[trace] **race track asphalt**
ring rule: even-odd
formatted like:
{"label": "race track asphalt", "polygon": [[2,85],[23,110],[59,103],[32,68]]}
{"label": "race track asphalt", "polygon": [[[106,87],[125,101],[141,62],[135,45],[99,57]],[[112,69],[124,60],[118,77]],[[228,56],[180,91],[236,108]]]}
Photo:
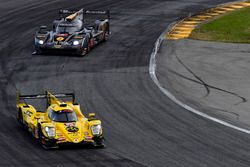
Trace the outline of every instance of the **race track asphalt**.
{"label": "race track asphalt", "polygon": [[184,39],[182,40],[165,40],[162,44],[157,56],[157,76],[161,84],[181,101],[193,108],[197,108],[198,110],[211,116],[248,130],[250,126],[249,103],[250,96],[249,89],[249,63],[248,59],[249,55],[249,44],[244,44],[213,42],[185,39]]}
{"label": "race track asphalt", "polygon": [[[243,166],[248,167],[250,163],[250,149],[249,136],[197,116],[181,108],[168,99],[154,84],[149,75],[148,68],[150,56],[155,41],[170,23],[188,15],[227,1],[228,0],[129,0],[125,1],[105,0],[101,1],[95,0],[53,0],[7,0],[0,0],[0,92],[0,166],[7,167],[16,166],[20,167],[35,166],[39,167],[88,166],[106,166],[111,167],[128,166],[179,166],[201,167]],[[37,93],[43,93],[46,89],[55,92],[64,92],[75,91],[78,101],[82,106],[84,113],[95,112],[99,118],[103,120],[107,148],[103,149],[71,148],[48,151],[43,150],[32,137],[18,126],[15,119],[15,94],[18,89],[24,94]],[[41,25],[49,25],[57,16],[59,8],[68,8],[72,9],[81,7],[92,9],[110,9],[112,14],[111,28],[112,34],[110,39],[96,48],[85,57],[78,57],[67,55],[31,55],[33,48],[32,42],[35,30]]]}

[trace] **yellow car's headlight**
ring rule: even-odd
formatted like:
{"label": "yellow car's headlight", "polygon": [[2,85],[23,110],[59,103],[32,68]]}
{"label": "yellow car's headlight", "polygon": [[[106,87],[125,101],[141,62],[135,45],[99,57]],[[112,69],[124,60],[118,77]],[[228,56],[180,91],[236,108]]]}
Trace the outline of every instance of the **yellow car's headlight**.
{"label": "yellow car's headlight", "polygon": [[91,126],[91,130],[93,135],[100,135],[101,133],[102,128],[100,124],[99,125],[95,125]]}
{"label": "yellow car's headlight", "polygon": [[45,127],[45,132],[47,133],[48,137],[55,137],[56,133],[56,131],[54,127]]}

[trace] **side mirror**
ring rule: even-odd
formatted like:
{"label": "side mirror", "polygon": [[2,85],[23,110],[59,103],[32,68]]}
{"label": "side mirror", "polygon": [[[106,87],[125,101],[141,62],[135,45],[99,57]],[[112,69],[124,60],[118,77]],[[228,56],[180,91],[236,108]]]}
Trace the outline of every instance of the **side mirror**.
{"label": "side mirror", "polygon": [[89,113],[88,115],[88,119],[89,121],[96,120],[95,113]]}
{"label": "side mirror", "polygon": [[46,34],[47,32],[47,26],[40,26],[39,33]]}
{"label": "side mirror", "polygon": [[40,29],[47,29],[47,26],[40,26]]}
{"label": "side mirror", "polygon": [[95,113],[89,113],[88,116],[88,118],[95,118]]}

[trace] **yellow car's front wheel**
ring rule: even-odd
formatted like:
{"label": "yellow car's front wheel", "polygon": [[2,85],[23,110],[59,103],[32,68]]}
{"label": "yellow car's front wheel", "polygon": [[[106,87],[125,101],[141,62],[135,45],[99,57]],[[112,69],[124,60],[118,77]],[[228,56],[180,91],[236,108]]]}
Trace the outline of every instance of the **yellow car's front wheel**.
{"label": "yellow car's front wheel", "polygon": [[94,147],[103,148],[105,147],[104,140],[105,139],[101,136],[97,137],[93,137],[94,143],[93,142]]}
{"label": "yellow car's front wheel", "polygon": [[58,148],[58,147],[55,140],[51,139],[50,139],[45,136],[44,135],[41,129],[41,127],[39,127],[38,134],[38,138],[39,136],[38,140],[42,147],[47,150],[51,149]]}

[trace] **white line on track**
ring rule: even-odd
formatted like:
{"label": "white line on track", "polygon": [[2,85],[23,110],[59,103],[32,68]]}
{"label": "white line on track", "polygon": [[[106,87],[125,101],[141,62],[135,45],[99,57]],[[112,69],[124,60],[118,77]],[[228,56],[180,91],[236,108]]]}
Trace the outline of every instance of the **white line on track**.
{"label": "white line on track", "polygon": [[185,109],[195,114],[210,120],[220,124],[228,127],[239,131],[248,134],[250,134],[250,130],[239,127],[224,121],[214,117],[208,115],[189,106],[185,104],[179,100],[172,94],[166,89],[163,87],[162,86],[158,79],[156,75],[156,57],[162,43],[165,37],[166,32],[167,33],[174,23],[172,24],[171,24],[165,32],[163,32],[157,40],[155,44],[155,46],[151,55],[149,68],[149,72],[151,77],[154,82],[163,93],[174,102]]}

